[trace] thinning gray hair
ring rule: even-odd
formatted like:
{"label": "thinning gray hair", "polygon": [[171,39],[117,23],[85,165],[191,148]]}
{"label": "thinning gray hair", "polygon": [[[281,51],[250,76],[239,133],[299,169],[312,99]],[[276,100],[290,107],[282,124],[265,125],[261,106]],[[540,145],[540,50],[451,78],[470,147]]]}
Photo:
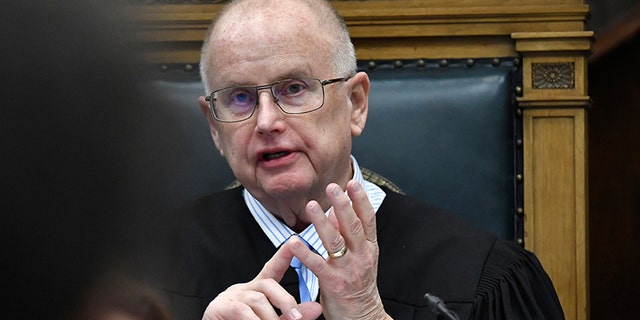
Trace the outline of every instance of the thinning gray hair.
{"label": "thinning gray hair", "polygon": [[[354,45],[353,46],[347,26],[343,18],[335,8],[326,0],[294,0],[306,5],[315,16],[320,26],[322,26],[327,33],[334,35],[332,42],[331,54],[333,61],[334,72],[339,76],[349,76],[355,74],[357,70],[357,64]],[[234,0],[229,2],[213,20],[208,29],[201,49],[200,64],[200,74],[206,94],[209,95],[213,90],[207,76],[210,71],[207,59],[210,48],[210,44],[214,30],[219,21],[231,11],[240,4],[250,1],[260,3],[253,8],[259,8],[269,1],[263,0]],[[282,1],[280,0],[271,0],[274,1]]]}

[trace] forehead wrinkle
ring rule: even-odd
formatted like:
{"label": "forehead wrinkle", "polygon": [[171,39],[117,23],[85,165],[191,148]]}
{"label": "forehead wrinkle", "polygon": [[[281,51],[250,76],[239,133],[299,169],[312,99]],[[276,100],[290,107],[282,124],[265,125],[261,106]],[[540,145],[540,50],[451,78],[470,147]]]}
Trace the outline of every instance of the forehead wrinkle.
{"label": "forehead wrinkle", "polygon": [[[220,18],[212,33],[219,35],[228,35],[235,34],[245,28],[251,28],[253,33],[263,36],[267,35],[275,30],[289,29],[288,31],[299,29],[300,30],[312,28],[318,30],[319,22],[317,18],[306,6],[294,1],[294,5],[285,5],[287,1],[279,0],[272,3],[267,6],[256,9],[252,7],[247,7],[252,1],[247,1],[235,7]],[[296,28],[290,29],[291,25]],[[286,17],[286,19],[281,18]]]}
{"label": "forehead wrinkle", "polygon": [[273,25],[269,22],[260,19],[259,23],[239,22],[233,23],[216,34],[212,44],[215,51],[234,52],[241,53],[245,55],[260,55],[269,50],[273,51],[279,49],[283,51],[289,50],[301,44],[307,45],[317,42],[321,37],[321,35],[309,31],[309,27],[300,27],[292,21]]}
{"label": "forehead wrinkle", "polygon": [[[262,12],[242,20],[237,9],[225,16],[218,24],[213,31],[209,54],[210,67],[217,72],[211,73],[213,77],[219,80],[224,80],[224,86],[235,85],[250,85],[244,79],[255,79],[256,73],[252,70],[255,62],[266,62],[270,64],[267,68],[274,78],[268,80],[273,82],[287,77],[314,76],[311,63],[322,70],[328,70],[330,54],[329,50],[331,42],[322,32],[310,32],[317,29],[314,25],[304,20],[304,12],[300,15],[293,15],[283,23],[273,17],[277,13],[270,11]],[[312,50],[308,48],[319,48],[324,51]],[[251,67],[243,69],[248,63]],[[240,70],[247,70],[243,75]],[[283,12],[277,12],[280,17]]]}

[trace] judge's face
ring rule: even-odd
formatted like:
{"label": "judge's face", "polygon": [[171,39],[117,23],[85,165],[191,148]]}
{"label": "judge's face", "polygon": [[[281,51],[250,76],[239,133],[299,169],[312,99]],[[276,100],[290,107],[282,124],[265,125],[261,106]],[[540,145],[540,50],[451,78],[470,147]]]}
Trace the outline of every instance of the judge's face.
{"label": "judge's face", "polygon": [[[269,90],[259,90],[257,107],[250,119],[233,123],[223,123],[215,120],[206,108],[207,104],[201,97],[200,102],[207,115],[213,139],[220,153],[226,158],[236,177],[253,195],[263,202],[321,200],[327,183],[335,182],[344,186],[352,174],[350,160],[352,136],[360,135],[366,119],[366,99],[369,83],[366,74],[360,73],[346,81],[342,81],[324,86],[324,104],[320,109],[304,114],[285,114],[274,101]],[[313,14],[304,8],[287,6],[283,4],[281,8],[273,8],[246,16],[243,10],[235,10],[220,21],[209,43],[210,49],[207,59],[209,69],[207,76],[211,91],[237,85],[263,85],[290,78],[316,78],[322,80],[350,76],[334,72],[331,53],[331,38],[315,21]]]}

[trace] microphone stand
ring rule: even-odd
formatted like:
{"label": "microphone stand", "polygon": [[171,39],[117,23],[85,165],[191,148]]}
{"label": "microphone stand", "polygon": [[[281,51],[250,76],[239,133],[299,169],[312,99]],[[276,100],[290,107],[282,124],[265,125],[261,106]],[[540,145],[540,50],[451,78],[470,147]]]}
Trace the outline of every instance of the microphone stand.
{"label": "microphone stand", "polygon": [[448,309],[442,300],[436,296],[426,293],[424,296],[424,298],[427,302],[431,310],[435,314],[440,314],[444,315],[446,319],[451,320],[460,320],[456,313]]}

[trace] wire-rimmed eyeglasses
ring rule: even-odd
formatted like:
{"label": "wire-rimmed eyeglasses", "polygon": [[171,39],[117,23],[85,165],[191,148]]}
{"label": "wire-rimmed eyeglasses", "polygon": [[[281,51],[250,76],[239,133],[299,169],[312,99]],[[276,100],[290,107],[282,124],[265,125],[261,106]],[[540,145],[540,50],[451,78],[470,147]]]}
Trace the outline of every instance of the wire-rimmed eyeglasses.
{"label": "wire-rimmed eyeglasses", "polygon": [[267,89],[271,92],[273,100],[285,114],[301,114],[311,112],[321,108],[324,103],[324,86],[330,84],[348,80],[351,77],[343,77],[334,79],[322,80],[311,78],[294,78],[282,80],[270,84],[257,86],[234,86],[220,89],[213,92],[204,99],[209,102],[209,107],[214,117],[217,121],[230,123],[235,122],[239,122],[250,118],[253,114],[258,104],[259,98],[258,96],[259,90]]}

